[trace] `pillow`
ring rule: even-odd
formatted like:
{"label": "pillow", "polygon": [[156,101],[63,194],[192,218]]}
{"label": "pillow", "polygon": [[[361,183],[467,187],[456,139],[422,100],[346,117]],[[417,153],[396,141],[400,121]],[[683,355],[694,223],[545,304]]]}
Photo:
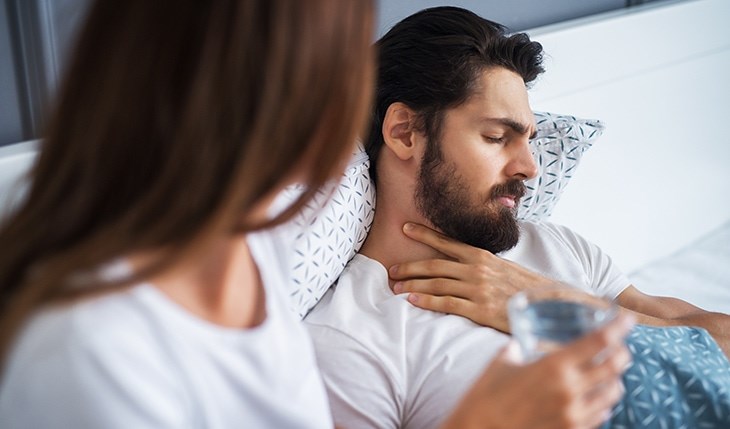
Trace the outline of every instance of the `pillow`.
{"label": "pillow", "polygon": [[688,327],[661,328],[637,325],[626,340],[633,359],[632,363],[623,376],[625,395],[614,408],[610,419],[601,428],[725,428],[730,427],[730,364],[715,341],[704,329]]}
{"label": "pillow", "polygon": [[600,121],[580,119],[575,117],[541,112],[534,112],[537,125],[536,137],[530,141],[532,152],[538,167],[538,175],[525,183],[527,191],[521,202],[518,212],[518,219],[539,221],[547,219],[575,171],[583,155],[603,133],[605,127]]}
{"label": "pillow", "polygon": [[[374,216],[375,204],[375,191],[371,183],[368,169],[369,161],[362,145],[358,145],[340,182],[331,184],[321,189],[310,203],[286,226],[288,238],[279,245],[280,249],[286,256],[286,265],[291,273],[291,282],[287,285],[292,310],[303,318],[339,276],[346,264],[360,248],[366,237]],[[603,132],[604,127],[599,121],[579,119],[575,117],[536,112],[537,136],[530,142],[539,170],[539,176],[526,183],[527,192],[518,209],[518,218],[528,220],[544,220],[549,216],[576,168],[583,154]],[[293,201],[302,190],[301,186],[293,186],[285,190],[277,205]]]}
{"label": "pillow", "polygon": [[[313,198],[294,219],[284,226],[285,234],[289,241],[281,240],[280,251],[287,255],[286,262],[292,281],[287,284],[290,308],[302,319],[340,275],[348,261],[353,257],[363,244],[373,220],[375,205],[375,190],[370,181],[369,168],[369,161],[362,145],[359,142],[339,183],[335,182],[319,190]],[[300,185],[294,185],[285,190],[276,205],[292,203],[303,189]]]}

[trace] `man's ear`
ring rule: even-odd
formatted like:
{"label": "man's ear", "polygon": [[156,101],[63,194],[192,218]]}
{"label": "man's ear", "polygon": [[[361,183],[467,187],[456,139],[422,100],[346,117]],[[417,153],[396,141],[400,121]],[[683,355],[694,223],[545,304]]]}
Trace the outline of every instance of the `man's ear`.
{"label": "man's ear", "polygon": [[416,114],[412,109],[402,102],[396,102],[389,105],[383,121],[382,131],[384,142],[396,156],[402,160],[406,160],[412,158],[415,154],[416,131],[414,126],[416,119]]}

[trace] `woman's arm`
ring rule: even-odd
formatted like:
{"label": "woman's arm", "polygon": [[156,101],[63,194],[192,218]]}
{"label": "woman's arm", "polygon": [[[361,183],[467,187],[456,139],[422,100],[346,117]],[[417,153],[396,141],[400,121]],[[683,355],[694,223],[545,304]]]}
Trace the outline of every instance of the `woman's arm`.
{"label": "woman's arm", "polygon": [[632,316],[622,315],[602,328],[533,363],[521,365],[515,353],[514,342],[505,348],[489,366],[464,397],[454,412],[443,425],[441,429],[524,429],[550,429],[555,428],[582,429],[595,428],[609,418],[611,409],[624,393],[620,377],[630,361],[630,355],[623,340],[633,325]]}

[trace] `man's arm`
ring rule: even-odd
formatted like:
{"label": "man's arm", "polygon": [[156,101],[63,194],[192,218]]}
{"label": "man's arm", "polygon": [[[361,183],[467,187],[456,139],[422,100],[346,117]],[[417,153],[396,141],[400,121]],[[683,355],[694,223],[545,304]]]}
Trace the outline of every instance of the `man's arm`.
{"label": "man's arm", "polygon": [[[488,252],[457,241],[422,225],[414,225],[409,229],[403,229],[407,236],[430,246],[446,255],[452,260],[429,260],[402,264],[395,270],[389,270],[390,277],[398,282],[394,287],[395,293],[409,293],[408,301],[421,308],[462,316],[482,325],[509,332],[506,308],[507,299],[520,290],[543,286],[553,282],[514,263],[503,260]],[[705,311],[679,299],[646,295],[630,285],[619,296],[617,301],[620,306],[635,316],[637,323],[654,326],[694,326],[706,329],[720,346],[724,353],[730,357],[730,315]]]}
{"label": "man's arm", "polygon": [[725,354],[730,357],[730,315],[706,311],[679,299],[673,298],[647,295],[641,292],[633,286],[629,286],[618,296],[617,301],[620,306],[634,315],[638,323],[653,326],[694,326],[706,329],[719,345]]}

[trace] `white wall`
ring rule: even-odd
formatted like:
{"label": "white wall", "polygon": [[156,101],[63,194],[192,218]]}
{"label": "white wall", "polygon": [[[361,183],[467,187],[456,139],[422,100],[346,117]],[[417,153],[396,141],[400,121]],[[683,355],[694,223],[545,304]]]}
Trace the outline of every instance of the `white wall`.
{"label": "white wall", "polygon": [[461,7],[472,11],[481,16],[506,26],[513,31],[521,31],[525,29],[603,12],[626,7],[626,0],[516,0],[505,1],[500,0],[381,0],[378,3],[378,24],[377,33],[378,37],[382,36],[396,23],[410,15],[426,8],[448,5]]}
{"label": "white wall", "polygon": [[576,25],[547,27],[530,32],[533,38],[541,42],[549,55],[546,73],[530,93],[533,109],[572,114],[604,120],[608,127],[605,134],[587,154],[556,209],[552,220],[572,227],[608,251],[625,271],[630,271],[651,260],[667,255],[730,220],[730,134],[727,130],[730,114],[730,0],[695,0],[650,6],[637,12],[612,13],[602,19],[589,18]]}

